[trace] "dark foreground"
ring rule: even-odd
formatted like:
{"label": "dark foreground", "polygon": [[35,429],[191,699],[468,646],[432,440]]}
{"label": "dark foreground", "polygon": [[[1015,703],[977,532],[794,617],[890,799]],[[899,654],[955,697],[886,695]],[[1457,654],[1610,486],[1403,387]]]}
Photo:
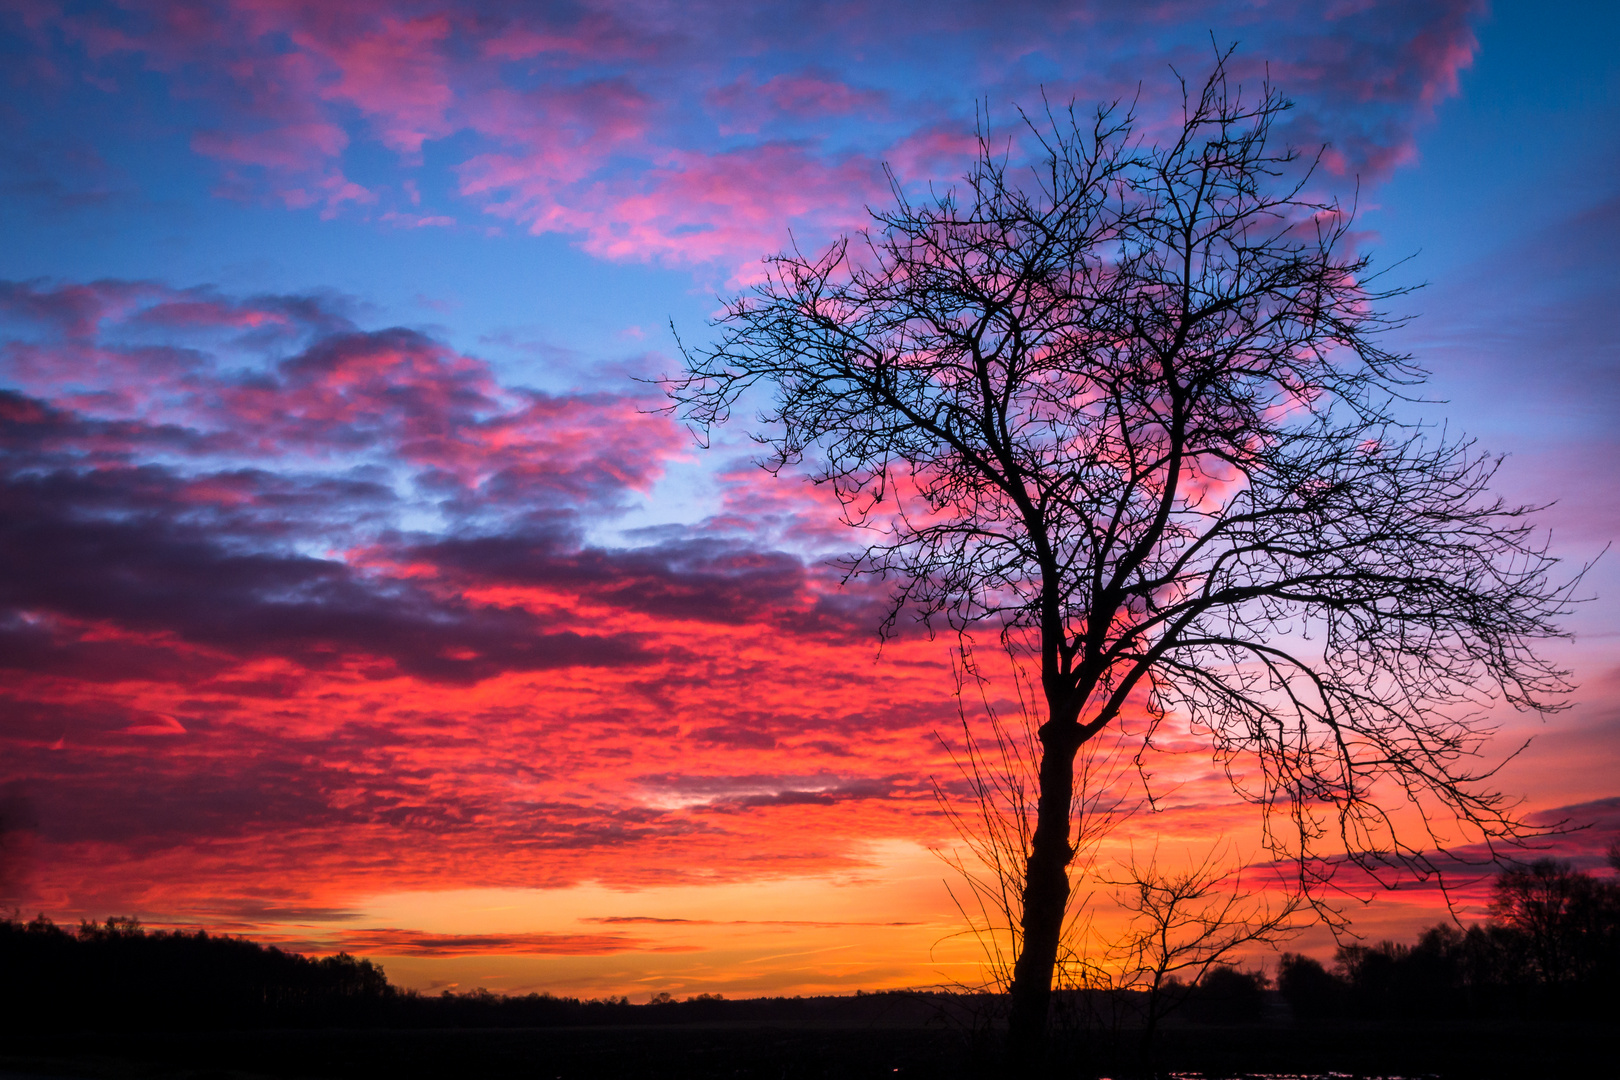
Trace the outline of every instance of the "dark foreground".
{"label": "dark foreground", "polygon": [[[815,1078],[975,1077],[997,1075],[993,1046],[964,1032],[936,1027],[843,1027],[697,1024],[693,1025],[481,1030],[267,1030],[232,1032],[8,1034],[0,1038],[0,1080],[16,1077],[69,1077],[87,1080],[248,1080],[276,1078],[410,1080],[417,1078],[608,1080],[614,1078],[808,1080]],[[1160,1075],[1197,1073],[1209,1078],[1245,1076],[1438,1077],[1444,1080],[1577,1080],[1615,1076],[1620,1063],[1614,1024],[1430,1024],[1408,1027],[1339,1023],[1309,1025],[1179,1028],[1162,1032],[1152,1071]],[[1063,1045],[1050,1075],[1068,1077],[1146,1075],[1132,1032],[1117,1041],[1097,1036]]]}
{"label": "dark foreground", "polygon": [[[425,995],[391,986],[379,966],[350,956],[304,957],[242,939],[181,931],[148,932],[127,918],[66,930],[41,917],[26,924],[0,916],[0,1079],[53,1076],[83,1080],[461,1080],[614,1080],[620,1078],[751,1080],[998,1077],[1002,1054],[995,1032],[1006,1002],[994,994],[894,991],[845,997],[726,999],[715,997],[582,1000],[545,994],[502,996],[479,990]],[[1198,1074],[1204,1077],[1435,1077],[1441,1080],[1581,1080],[1620,1077],[1620,889],[1549,863],[1524,873],[1580,886],[1604,903],[1565,940],[1505,925],[1430,928],[1417,943],[1342,948],[1331,972],[1310,957],[1282,956],[1274,991],[1263,974],[1216,968],[1194,986],[1183,986],[1148,1059],[1140,1032],[1150,1001],[1138,991],[1068,991],[1054,996],[1053,1021],[1060,1032],[1044,1075],[1074,1080]],[[1545,937],[1561,947],[1538,960],[1533,946]]]}

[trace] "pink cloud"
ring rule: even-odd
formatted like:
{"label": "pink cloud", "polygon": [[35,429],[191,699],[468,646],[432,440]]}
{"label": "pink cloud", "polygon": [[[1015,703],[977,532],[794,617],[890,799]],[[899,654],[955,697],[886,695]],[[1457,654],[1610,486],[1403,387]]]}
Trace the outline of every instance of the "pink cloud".
{"label": "pink cloud", "polygon": [[415,215],[390,211],[381,215],[380,220],[385,223],[408,229],[433,228],[445,228],[454,227],[457,223],[455,218],[445,215]]}
{"label": "pink cloud", "polygon": [[[104,282],[91,286],[0,286],[0,308],[58,336],[0,346],[12,385],[86,412],[84,422],[60,430],[113,450],[119,438],[148,438],[191,447],[194,454],[306,454],[327,462],[399,461],[430,475],[443,494],[497,489],[513,500],[549,493],[591,501],[595,494],[645,490],[661,473],[663,459],[685,445],[686,435],[666,417],[637,411],[636,405],[614,395],[551,395],[499,385],[488,365],[412,331],[357,332],[330,304],[313,297],[228,298],[206,290],[179,291],[141,283]],[[224,348],[226,353],[114,343],[130,329]],[[599,436],[613,429],[619,450]],[[245,373],[240,366],[243,353],[253,358]]]}
{"label": "pink cloud", "polygon": [[880,196],[884,182],[877,162],[860,157],[828,162],[794,144],[768,144],[743,150],[684,156],[647,174],[638,189],[611,194],[601,209],[576,216],[576,227],[585,233],[583,247],[592,254],[615,259],[662,258],[676,261],[721,262],[739,257],[744,252],[769,253],[780,249],[787,240],[785,226],[798,221],[809,224],[813,233],[857,228],[866,223],[864,206]]}
{"label": "pink cloud", "polygon": [[875,113],[885,106],[887,98],[883,93],[850,85],[829,74],[810,69],[802,72],[779,74],[762,82],[746,77],[710,91],[706,99],[708,104],[726,118],[720,129],[722,134],[758,132],[762,127],[780,119],[824,121],[858,112]]}
{"label": "pink cloud", "polygon": [[[221,193],[405,223],[389,194],[353,180],[344,159],[366,142],[393,152],[402,170],[422,169],[426,144],[464,134],[447,165],[459,179],[459,196],[480,210],[537,232],[568,233],[601,258],[717,264],[732,271],[785,244],[788,226],[812,246],[855,223],[882,161],[893,162],[908,182],[955,179],[978,100],[1005,127],[1013,100],[1034,108],[1043,85],[1054,100],[1132,97],[1142,86],[1153,111],[1169,101],[1168,60],[1193,73],[1208,65],[1208,34],[1245,39],[1236,70],[1256,82],[1269,62],[1272,79],[1302,102],[1290,137],[1303,145],[1331,141],[1330,172],[1374,181],[1412,157],[1414,133],[1472,60],[1477,0],[1416,7],[1387,3],[1269,5],[1263,17],[1242,2],[1164,4],[1150,12],[1151,30],[1101,4],[1081,4],[1056,21],[1045,5],[1013,3],[989,12],[965,7],[952,19],[918,19],[913,12],[846,7],[816,15],[714,2],[674,17],[605,0],[577,10],[538,8],[497,16],[472,3],[321,6],[294,0],[227,0],[190,6],[153,0],[117,17],[102,9],[72,10],[57,19],[88,75],[121,57],[137,56],[197,110],[193,148],[224,164]],[[419,224],[453,216],[447,207],[410,211]]]}
{"label": "pink cloud", "polygon": [[[322,88],[325,98],[351,104],[373,120],[385,145],[413,159],[419,158],[424,140],[448,135],[454,128],[445,115],[454,97],[441,47],[450,34],[449,20],[441,14],[406,20],[384,16],[374,31],[342,43],[324,57],[339,72],[338,80]],[[302,42],[315,53],[328,43],[313,35],[307,35]]]}

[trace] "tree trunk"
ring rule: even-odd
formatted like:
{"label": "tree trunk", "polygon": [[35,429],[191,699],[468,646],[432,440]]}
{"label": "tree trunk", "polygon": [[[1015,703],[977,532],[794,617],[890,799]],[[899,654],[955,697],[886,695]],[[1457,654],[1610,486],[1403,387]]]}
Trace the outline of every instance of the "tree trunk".
{"label": "tree trunk", "polygon": [[1156,1075],[1153,1068],[1157,1024],[1161,1014],[1160,1003],[1161,990],[1159,981],[1156,977],[1149,994],[1141,1051],[1142,1067],[1150,1075]]}
{"label": "tree trunk", "polygon": [[1032,1073],[1044,1058],[1053,977],[1069,893],[1067,867],[1074,854],[1069,841],[1074,749],[1049,743],[1043,733],[1037,823],[1027,864],[1023,900],[1021,952],[1015,962],[1008,1035],[1009,1057],[1017,1073]]}

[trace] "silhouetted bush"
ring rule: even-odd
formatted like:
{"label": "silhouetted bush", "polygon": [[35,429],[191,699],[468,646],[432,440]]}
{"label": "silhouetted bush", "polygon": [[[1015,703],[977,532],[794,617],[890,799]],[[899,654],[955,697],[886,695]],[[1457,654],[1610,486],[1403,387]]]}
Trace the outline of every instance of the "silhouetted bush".
{"label": "silhouetted bush", "polygon": [[1296,1018],[1302,1020],[1316,1020],[1343,1015],[1347,1008],[1349,985],[1346,980],[1330,972],[1316,959],[1298,954],[1284,953],[1280,961],[1277,982],[1279,992],[1288,1004]]}
{"label": "silhouetted bush", "polygon": [[1240,971],[1230,966],[1216,966],[1211,968],[1195,986],[1191,987],[1181,1008],[1183,1019],[1196,1023],[1231,1024],[1260,1022],[1264,1011],[1265,992],[1270,982],[1261,971]]}

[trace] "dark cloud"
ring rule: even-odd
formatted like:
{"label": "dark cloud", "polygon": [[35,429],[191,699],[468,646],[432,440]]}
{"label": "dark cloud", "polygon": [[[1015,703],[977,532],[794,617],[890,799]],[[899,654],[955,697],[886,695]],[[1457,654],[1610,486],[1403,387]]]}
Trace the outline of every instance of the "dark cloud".
{"label": "dark cloud", "polygon": [[700,919],[668,918],[645,916],[608,916],[583,918],[581,922],[611,925],[647,924],[651,925],[680,924],[707,926],[757,926],[833,928],[859,926],[896,927],[923,925],[915,922],[900,921],[816,920],[754,919]]}
{"label": "dark cloud", "polygon": [[316,820],[351,826],[365,822],[364,813],[333,806],[330,793],[349,779],[341,772],[289,755],[272,753],[257,761],[208,762],[197,755],[178,762],[139,754],[96,754],[93,761],[59,754],[54,762],[41,753],[23,753],[18,764],[32,765],[30,785],[41,839],[57,846],[87,843],[116,845],[125,855],[161,852],[208,837],[219,839],[296,829]]}
{"label": "dark cloud", "polygon": [[[274,539],[255,515],[212,506],[200,510],[186,496],[186,482],[158,466],[131,469],[15,475],[0,480],[0,557],[10,569],[0,584],[0,605],[14,612],[46,612],[75,622],[111,621],[127,629],[163,633],[238,657],[281,656],[318,669],[358,657],[386,661],[390,669],[436,681],[470,682],[506,671],[642,664],[651,659],[633,636],[558,630],[524,610],[473,605],[454,596],[435,595],[408,582],[369,575],[342,562],[259,545]],[[19,622],[15,615],[0,628],[17,647],[0,654],[0,665],[52,665],[47,655],[57,644],[70,651],[79,644],[61,622]],[[297,492],[298,500],[317,507],[361,506],[368,487],[324,484]],[[277,483],[284,491],[278,507],[287,510],[289,486]]]}
{"label": "dark cloud", "polygon": [[630,951],[687,951],[666,946],[656,947],[644,939],[611,933],[584,934],[538,933],[464,935],[434,934],[409,929],[379,928],[348,931],[341,934],[334,944],[342,950],[370,955],[398,955],[424,957],[505,954],[530,955],[602,955]]}
{"label": "dark cloud", "polygon": [[32,802],[23,793],[19,784],[0,785],[0,899],[10,900],[21,889],[25,875],[26,853],[29,835],[38,829],[38,818]]}
{"label": "dark cloud", "polygon": [[466,580],[520,583],[567,589],[602,603],[667,619],[690,619],[734,625],[762,621],[785,608],[796,608],[806,602],[807,575],[801,559],[783,552],[762,550],[733,539],[696,537],[633,549],[570,548],[568,536],[555,533],[454,539],[412,549],[410,553]]}
{"label": "dark cloud", "polygon": [[[852,621],[873,624],[865,608],[828,618],[828,599],[810,595],[807,569],[798,557],[725,539],[695,537],[632,549],[582,548],[571,516],[556,513],[545,530],[529,522],[522,533],[376,546],[374,555],[390,562],[433,565],[441,579],[425,584],[298,550],[314,539],[348,547],[364,537],[367,518],[382,520],[398,506],[391,486],[367,477],[281,473],[262,468],[190,473],[129,459],[194,442],[182,428],[92,421],[19,394],[0,394],[0,446],[8,450],[0,479],[0,554],[12,571],[0,585],[0,634],[8,643],[0,664],[34,670],[78,668],[98,678],[120,678],[138,667],[161,672],[160,647],[140,640],[90,641],[74,637],[73,625],[108,620],[132,630],[171,635],[232,657],[279,655],[319,668],[362,656],[391,661],[399,671],[439,681],[467,682],[503,671],[646,663],[649,658],[636,638],[552,627],[523,609],[475,605],[458,597],[459,589],[476,585],[545,586],[606,606],[656,617],[734,625],[757,622],[795,624],[798,632],[850,632]],[[111,463],[85,468],[68,448],[118,444]],[[344,540],[343,532],[358,527],[362,536]]]}
{"label": "dark cloud", "polygon": [[[1558,829],[1546,847],[1554,855],[1571,860],[1578,868],[1589,871],[1600,871],[1607,863],[1607,852],[1615,845],[1620,843],[1620,795],[1535,812],[1528,818],[1532,823]],[[1517,861],[1527,861],[1538,856],[1537,852],[1529,851]]]}
{"label": "dark cloud", "polygon": [[[100,284],[76,284],[59,287],[46,287],[40,282],[0,281],[0,313],[11,319],[67,337],[87,338],[94,334],[102,314],[108,304],[112,290]],[[127,291],[128,286],[120,286],[117,291]]]}
{"label": "dark cloud", "polygon": [[250,926],[266,921],[308,923],[352,921],[364,917],[364,912],[350,909],[308,906],[267,901],[244,900],[213,906],[201,906],[195,910],[198,915],[213,920],[226,919],[239,920]]}
{"label": "dark cloud", "polygon": [[[373,871],[403,873],[420,864],[449,865],[465,847],[500,849],[516,862],[612,850],[644,849],[671,840],[716,834],[712,826],[664,811],[642,807],[610,808],[579,801],[533,800],[517,803],[465,776],[448,787],[437,782],[446,764],[424,765],[421,740],[394,747],[367,746],[369,733],[340,730],[329,735],[273,738],[251,732],[202,729],[203,739],[177,739],[166,754],[144,753],[134,738],[112,739],[79,728],[61,749],[10,742],[8,767],[29,778],[11,786],[10,806],[27,808],[27,816],[13,819],[40,841],[61,851],[114,847],[121,859],[162,858],[209,843],[263,866],[328,857],[350,837],[387,837],[389,842],[364,856]],[[265,902],[249,896],[235,900],[221,899],[208,911],[237,919],[272,918],[256,909]]]}
{"label": "dark cloud", "polygon": [[760,749],[774,749],[778,744],[777,738],[768,732],[748,724],[731,722],[726,724],[704,727],[693,732],[692,737],[701,743]]}
{"label": "dark cloud", "polygon": [[[686,544],[630,553],[579,549],[579,514],[607,512],[658,471],[672,426],[609,394],[562,397],[500,387],[485,365],[409,329],[359,332],[318,297],[233,299],[207,289],[167,290],[149,283],[100,282],[89,285],[0,284],[0,312],[53,328],[55,344],[11,340],[0,349],[12,377],[38,389],[0,388],[0,555],[10,570],[0,585],[0,665],[35,672],[75,672],[100,680],[208,674],[243,658],[277,656],[315,670],[356,662],[433,681],[467,683],[508,671],[645,664],[652,658],[635,635],[557,623],[521,608],[471,602],[458,591],[468,583],[551,584],[601,604],[661,616],[737,621],[796,598],[805,578],[797,559],[733,545]],[[268,361],[244,368],[199,351],[120,346],[115,330],[134,325],[176,331],[293,328],[309,342],[280,360],[262,339],[251,343]],[[401,517],[430,511],[455,522],[485,518],[503,508],[519,512],[530,535],[389,542]],[[399,561],[437,560],[454,581],[428,582],[390,572]],[[115,637],[87,632],[106,623],[129,632]],[[52,399],[52,386],[75,386],[69,400]],[[332,553],[365,551],[365,563]],[[182,659],[174,642],[197,646]]]}

